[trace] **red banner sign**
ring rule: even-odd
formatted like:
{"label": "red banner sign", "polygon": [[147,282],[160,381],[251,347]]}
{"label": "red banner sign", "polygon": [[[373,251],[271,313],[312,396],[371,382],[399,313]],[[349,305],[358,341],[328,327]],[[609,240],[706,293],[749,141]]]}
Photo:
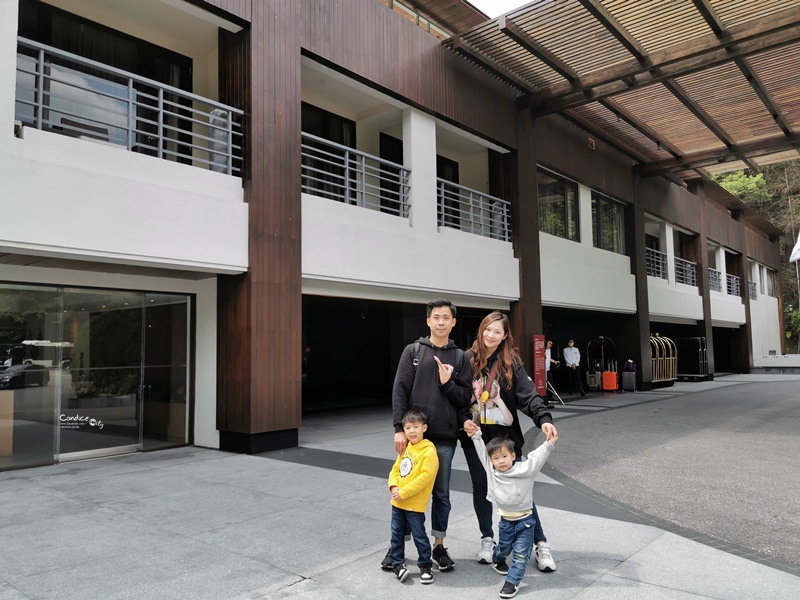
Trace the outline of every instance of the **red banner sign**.
{"label": "red banner sign", "polygon": [[545,335],[533,335],[533,379],[538,393],[543,397],[546,393],[546,381],[545,358]]}

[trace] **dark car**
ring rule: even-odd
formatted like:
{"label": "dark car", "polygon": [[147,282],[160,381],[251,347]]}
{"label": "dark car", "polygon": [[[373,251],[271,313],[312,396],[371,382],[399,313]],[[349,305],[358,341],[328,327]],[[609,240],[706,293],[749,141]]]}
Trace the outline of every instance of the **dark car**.
{"label": "dark car", "polygon": [[36,385],[45,386],[49,384],[50,376],[48,371],[44,366],[37,364],[23,364],[21,365],[13,365],[0,372],[0,389],[20,389],[28,385]]}

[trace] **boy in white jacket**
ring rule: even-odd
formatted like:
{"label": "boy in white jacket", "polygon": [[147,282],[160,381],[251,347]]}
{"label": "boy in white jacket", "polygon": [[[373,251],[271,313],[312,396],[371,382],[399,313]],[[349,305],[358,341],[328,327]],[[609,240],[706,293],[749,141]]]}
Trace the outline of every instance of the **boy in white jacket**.
{"label": "boy in white jacket", "polygon": [[[495,503],[500,516],[499,531],[499,541],[493,552],[492,566],[495,571],[506,576],[505,584],[498,595],[502,598],[511,598],[516,595],[533,550],[533,532],[534,520],[532,513],[534,477],[544,465],[552,450],[557,437],[543,443],[540,447],[529,453],[527,460],[517,461],[514,441],[506,437],[498,437],[491,440],[488,445],[484,445],[479,428],[471,436],[478,454],[487,473],[487,499]],[[507,566],[506,559],[510,553],[512,557],[512,566]]]}

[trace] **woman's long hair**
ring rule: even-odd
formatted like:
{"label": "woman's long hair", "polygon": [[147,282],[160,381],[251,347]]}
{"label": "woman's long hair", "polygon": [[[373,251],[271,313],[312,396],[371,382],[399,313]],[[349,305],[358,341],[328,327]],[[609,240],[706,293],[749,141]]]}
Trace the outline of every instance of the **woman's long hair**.
{"label": "woman's long hair", "polygon": [[483,340],[483,332],[492,323],[500,321],[506,335],[505,339],[500,343],[494,353],[500,361],[500,367],[503,373],[507,390],[512,388],[514,372],[517,364],[521,364],[521,360],[512,335],[510,331],[509,317],[501,312],[495,311],[486,316],[479,325],[477,336],[472,346],[472,356],[470,360],[474,379],[480,377],[486,368],[488,360],[488,356]]}

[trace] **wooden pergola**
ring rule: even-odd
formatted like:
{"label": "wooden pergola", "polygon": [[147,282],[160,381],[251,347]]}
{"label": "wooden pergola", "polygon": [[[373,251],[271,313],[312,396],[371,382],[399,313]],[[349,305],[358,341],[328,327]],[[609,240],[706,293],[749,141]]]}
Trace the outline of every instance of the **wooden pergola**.
{"label": "wooden pergola", "polygon": [[[518,90],[518,106],[536,117],[558,113],[638,162],[635,171],[644,176],[660,175],[679,182],[737,169],[757,170],[761,165],[800,157],[800,0],[537,0],[500,17],[478,23],[475,14],[469,14],[472,25],[442,43]],[[428,0],[425,9],[431,12],[460,2]]]}

